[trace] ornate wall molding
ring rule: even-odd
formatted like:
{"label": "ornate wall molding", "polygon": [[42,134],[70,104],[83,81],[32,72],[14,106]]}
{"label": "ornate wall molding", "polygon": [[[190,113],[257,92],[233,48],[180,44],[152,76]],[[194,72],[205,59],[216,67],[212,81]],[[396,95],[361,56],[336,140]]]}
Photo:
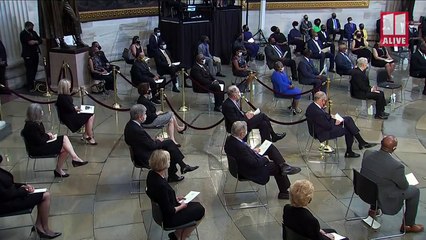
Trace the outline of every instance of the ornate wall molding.
{"label": "ornate wall molding", "polygon": [[80,20],[83,22],[95,21],[100,20],[116,19],[121,18],[129,18],[134,17],[149,16],[158,15],[158,7],[146,7],[144,8],[133,8],[114,10],[91,11],[84,12],[80,12]]}
{"label": "ornate wall molding", "polygon": [[[359,0],[357,1],[308,1],[286,2],[267,2],[266,10],[270,10],[293,9],[304,9],[327,8],[369,8],[369,0]],[[249,10],[255,10],[260,8],[260,2],[253,2],[255,3],[249,2]]]}

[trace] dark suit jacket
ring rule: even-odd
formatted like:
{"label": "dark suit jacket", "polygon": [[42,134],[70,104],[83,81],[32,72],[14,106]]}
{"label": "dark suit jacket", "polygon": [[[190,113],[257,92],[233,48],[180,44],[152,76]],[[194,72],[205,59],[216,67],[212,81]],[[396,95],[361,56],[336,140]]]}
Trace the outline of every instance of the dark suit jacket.
{"label": "dark suit jacket", "polygon": [[141,163],[148,165],[148,161],[151,154],[154,150],[161,149],[163,148],[163,142],[157,140],[153,140],[147,132],[140,126],[134,121],[130,120],[126,125],[124,131],[124,136],[126,144],[132,147],[133,152],[136,160]]}
{"label": "dark suit jacket", "polygon": [[145,61],[142,61],[136,60],[132,66],[130,73],[131,73],[131,81],[137,86],[139,83],[144,82],[148,82],[153,78],[156,76],[150,71],[149,67]]}
{"label": "dark suit jacket", "polygon": [[422,55],[420,52],[420,50],[418,50],[413,54],[411,55],[410,66],[410,76],[417,77],[426,77],[426,67],[425,69],[426,64],[426,60]]}
{"label": "dark suit jacket", "polygon": [[335,120],[327,113],[323,110],[318,107],[313,101],[308,107],[305,114],[307,119],[309,129],[308,129],[311,135],[315,132],[315,136],[320,142],[337,137],[333,135],[333,128],[342,126],[335,126]]}
{"label": "dark suit jacket", "polygon": [[0,65],[0,67],[3,66],[7,66],[7,55],[6,50],[1,40],[0,41],[0,61],[5,61],[5,64],[4,65]]}
{"label": "dark suit jacket", "polygon": [[323,45],[320,40],[316,41],[318,44],[320,48],[319,50],[317,46],[314,42],[315,41],[312,37],[311,39],[309,39],[307,43],[308,47],[308,49],[310,49],[311,50],[313,55],[315,55],[319,54],[321,50],[323,47]]}
{"label": "dark suit jacket", "polygon": [[224,116],[225,120],[225,126],[227,130],[227,132],[230,132],[232,124],[236,121],[246,121],[247,123],[247,119],[245,116],[240,110],[233,102],[230,98],[228,98],[223,102],[222,107],[222,112]]}
{"label": "dark suit jacket", "polygon": [[0,169],[0,203],[5,202],[11,201],[16,198],[24,197],[24,196],[28,195],[28,193],[25,189],[20,187],[24,184],[20,183],[15,183],[14,180],[13,175],[9,172],[1,168]]}
{"label": "dark suit jacket", "polygon": [[340,52],[338,52],[335,57],[336,68],[336,72],[339,74],[341,73],[345,75],[349,74],[349,71],[353,69],[353,65],[350,60],[349,60]]}
{"label": "dark suit jacket", "polygon": [[161,41],[161,37],[156,38],[154,35],[154,33],[152,33],[149,38],[149,44],[147,46],[147,51],[148,57],[152,58],[153,57],[155,56],[155,52],[159,49],[159,44]]}
{"label": "dark suit jacket", "polygon": [[404,166],[401,162],[395,159],[388,153],[381,150],[375,151],[367,150],[364,154],[363,161],[362,159],[361,174],[362,174],[377,184],[379,193],[379,207],[382,209],[383,213],[393,215],[399,212],[403,204],[404,195],[403,194],[409,185],[405,177]]}
{"label": "dark suit jacket", "polygon": [[[160,49],[156,49],[155,52],[154,58],[156,66],[157,72],[159,75],[163,75],[170,74],[170,68],[174,67],[169,65],[166,58]],[[167,49],[165,50],[170,59],[171,62],[173,62],[173,60],[169,51]]]}
{"label": "dark suit jacket", "polygon": [[[333,19],[331,18],[329,18],[326,23],[326,26],[328,31],[333,30],[334,30],[334,28]],[[337,30],[341,28],[340,22],[339,19],[336,18],[335,21],[336,19]]]}
{"label": "dark suit jacket", "polygon": [[[272,69],[274,66],[275,62],[280,61],[280,59],[281,59],[279,55],[276,51],[272,46],[273,45],[268,44],[264,49],[267,63],[269,69]],[[284,54],[284,52],[281,53]]]}
{"label": "dark suit jacket", "polygon": [[195,63],[191,69],[190,74],[191,78],[198,82],[197,83],[193,83],[193,88],[195,92],[207,92],[207,90],[200,87],[199,85],[201,85],[208,89],[209,87],[215,79],[211,74],[207,66],[205,65],[204,64],[204,69],[196,63]]}
{"label": "dark suit jacket", "polygon": [[369,80],[367,74],[359,69],[360,68],[354,68],[351,73],[350,88],[351,96],[358,99],[366,99],[366,97],[367,93],[371,92],[371,87],[369,84]]}
{"label": "dark suit jacket", "polygon": [[314,80],[319,74],[318,70],[317,70],[313,64],[312,60],[308,62],[305,57],[302,57],[302,58],[298,65],[298,72],[299,82],[302,84],[311,84]]}
{"label": "dark suit jacket", "polygon": [[[320,32],[318,32],[319,41],[325,46],[329,41],[330,43],[330,37],[328,33],[326,32],[323,33],[321,30]],[[324,35],[325,33],[325,37]]]}
{"label": "dark suit jacket", "polygon": [[[33,57],[38,56],[39,51],[40,53],[39,46],[37,45],[42,44],[42,40],[39,36],[35,31],[29,32],[25,30],[23,30],[20,34],[20,40],[22,48],[21,58],[22,57]],[[38,44],[32,45],[31,45],[27,43],[31,40],[35,40],[38,41]]]}
{"label": "dark suit jacket", "polygon": [[226,141],[224,147],[226,154],[231,156],[235,158],[237,162],[238,170],[238,174],[245,178],[262,185],[266,184],[269,180],[269,173],[267,165],[270,159],[264,157],[257,154],[247,145],[243,142],[241,142],[233,136],[229,136]]}
{"label": "dark suit jacket", "polygon": [[353,39],[353,35],[355,31],[357,28],[356,29],[356,24],[352,23],[346,23],[344,26],[344,37],[347,39]]}

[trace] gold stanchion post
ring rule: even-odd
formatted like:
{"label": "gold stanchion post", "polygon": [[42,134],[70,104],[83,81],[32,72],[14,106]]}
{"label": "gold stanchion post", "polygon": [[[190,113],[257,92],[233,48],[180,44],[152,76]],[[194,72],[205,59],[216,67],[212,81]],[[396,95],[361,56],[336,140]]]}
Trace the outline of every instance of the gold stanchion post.
{"label": "gold stanchion post", "polygon": [[[185,112],[189,111],[189,107],[186,106],[185,93],[185,87],[180,88],[182,89],[182,105],[179,109],[180,112]],[[184,86],[185,70],[183,67],[181,70],[181,86]]]}
{"label": "gold stanchion post", "polygon": [[254,78],[256,78],[256,77],[252,71],[251,71],[249,75],[248,81],[250,92],[249,99],[250,97],[250,102],[253,102],[254,96]]}
{"label": "gold stanchion post", "polygon": [[[49,90],[49,85],[47,75],[48,75],[46,71],[45,74],[46,78],[45,76],[46,92],[42,95],[46,97],[51,97],[51,94]],[[47,62],[46,57],[43,57],[43,63],[45,71],[47,70]]]}
{"label": "gold stanchion post", "polygon": [[114,87],[114,101],[113,108],[120,109],[121,107],[120,103],[119,105],[117,98],[118,100],[117,85],[117,71],[115,66],[113,66],[113,71]]}
{"label": "gold stanchion post", "polygon": [[[161,104],[161,112],[164,112],[164,97],[165,93],[164,92],[164,88],[160,88],[160,92],[161,96],[160,94]],[[160,136],[165,139],[166,138],[168,138],[169,137],[166,131],[164,131],[164,127],[160,130],[162,130]]]}

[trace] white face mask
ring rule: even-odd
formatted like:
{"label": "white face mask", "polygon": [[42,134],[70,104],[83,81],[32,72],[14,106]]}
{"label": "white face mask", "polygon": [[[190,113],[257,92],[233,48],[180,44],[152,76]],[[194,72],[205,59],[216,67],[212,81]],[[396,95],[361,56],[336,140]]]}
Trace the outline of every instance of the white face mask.
{"label": "white face mask", "polygon": [[238,52],[238,56],[242,56],[242,52]]}
{"label": "white face mask", "polygon": [[157,32],[156,35],[158,37],[162,36],[161,35],[161,32]]}
{"label": "white face mask", "polygon": [[203,66],[206,62],[206,60],[204,58],[202,61]]}
{"label": "white face mask", "polygon": [[164,50],[168,47],[167,46],[166,44],[162,45],[159,47]]}
{"label": "white face mask", "polygon": [[318,37],[313,38],[316,40],[318,40]]}

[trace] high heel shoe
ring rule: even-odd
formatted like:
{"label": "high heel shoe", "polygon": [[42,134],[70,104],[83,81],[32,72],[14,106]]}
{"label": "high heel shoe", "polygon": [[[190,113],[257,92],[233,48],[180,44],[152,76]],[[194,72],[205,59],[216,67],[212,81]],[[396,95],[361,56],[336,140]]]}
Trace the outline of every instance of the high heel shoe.
{"label": "high heel shoe", "polygon": [[186,131],[188,126],[186,125],[184,125],[184,129],[180,130],[182,131],[176,131],[180,134],[181,134],[185,133],[183,132]]}
{"label": "high heel shoe", "polygon": [[91,139],[92,141],[92,137],[85,137],[84,139],[86,143],[87,144],[92,145],[96,145],[99,143],[95,142],[90,142]]}
{"label": "high heel shoe", "polygon": [[49,235],[45,233],[40,231],[39,229],[34,226],[33,226],[31,230],[31,232],[37,231],[36,232],[39,236],[40,238],[49,239],[53,239],[61,235],[63,233],[58,232],[54,232],[53,235]]}
{"label": "high heel shoe", "polygon": [[81,161],[83,162],[72,160],[72,165],[73,167],[77,167],[82,166],[88,164],[88,161]]}
{"label": "high heel shoe", "polygon": [[62,173],[60,173],[55,170],[54,171],[54,175],[55,177],[59,177],[64,178],[69,177],[69,175],[70,174],[66,173],[62,175],[60,174]]}

